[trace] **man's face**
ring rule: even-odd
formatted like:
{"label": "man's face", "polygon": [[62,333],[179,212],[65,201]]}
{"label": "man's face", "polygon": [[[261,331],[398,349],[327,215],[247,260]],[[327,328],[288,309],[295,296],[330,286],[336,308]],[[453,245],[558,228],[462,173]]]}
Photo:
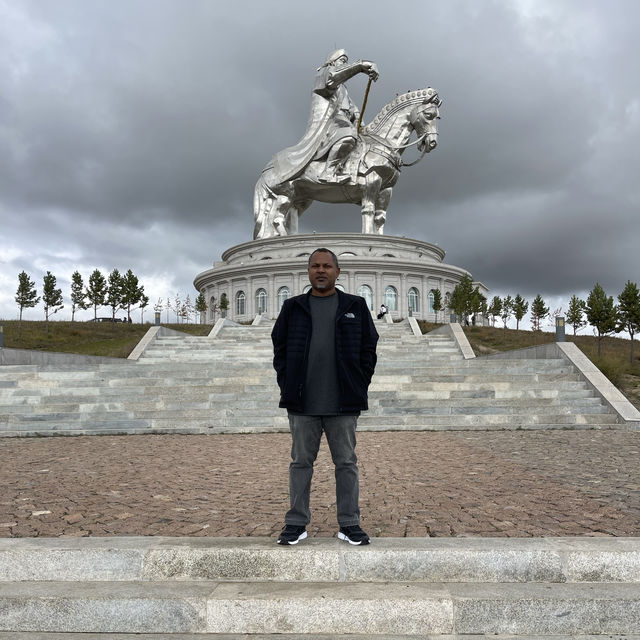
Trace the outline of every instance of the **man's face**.
{"label": "man's face", "polygon": [[323,296],[332,294],[335,290],[335,283],[341,270],[335,265],[332,255],[328,253],[319,251],[312,254],[308,269],[309,280],[312,287],[312,294]]}

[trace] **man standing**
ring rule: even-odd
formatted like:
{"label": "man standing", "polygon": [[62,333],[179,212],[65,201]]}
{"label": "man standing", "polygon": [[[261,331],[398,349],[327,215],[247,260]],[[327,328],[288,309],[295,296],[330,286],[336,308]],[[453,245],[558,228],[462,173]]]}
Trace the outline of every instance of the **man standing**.
{"label": "man standing", "polygon": [[306,526],[310,520],[309,499],[313,467],[324,430],[335,467],[338,537],[354,545],[369,544],[369,536],[360,528],[359,493],[357,458],[355,452],[357,419],[361,410],[367,410],[367,391],[376,365],[376,347],[378,336],[365,300],[358,296],[350,295],[336,289],[335,283],[340,271],[336,255],[328,249],[321,248],[314,251],[309,258],[308,271],[311,291],[285,301],[272,332],[274,351],[274,364],[281,393],[280,406],[288,410],[292,439],[291,462],[289,471],[290,508],[285,517],[285,526],[278,539],[278,544],[294,544],[307,537]]}

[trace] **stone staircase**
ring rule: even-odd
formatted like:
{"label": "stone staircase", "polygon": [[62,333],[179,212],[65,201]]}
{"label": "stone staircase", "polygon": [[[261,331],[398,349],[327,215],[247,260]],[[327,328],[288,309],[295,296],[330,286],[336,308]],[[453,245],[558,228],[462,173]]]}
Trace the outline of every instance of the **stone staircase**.
{"label": "stone staircase", "polygon": [[640,633],[640,541],[636,539],[594,538],[498,539],[374,539],[369,547],[352,547],[335,539],[309,539],[292,548],[277,547],[271,538],[138,538],[0,539],[0,638],[63,639],[79,637],[114,639],[138,637],[152,639],[313,638],[425,638],[442,639],[485,637],[514,638],[637,638]]}
{"label": "stone staircase", "polygon": [[[154,339],[138,360],[67,366],[12,365],[0,367],[0,436],[104,434],[269,432],[289,430],[285,411],[277,407],[279,395],[272,366],[271,325],[227,326],[214,338],[173,335]],[[619,428],[620,418],[603,403],[569,361],[559,358],[522,360],[481,358],[465,360],[453,339],[447,335],[414,336],[407,323],[388,324],[377,322],[380,337],[377,368],[370,390],[370,410],[360,417],[360,430],[419,430]]]}

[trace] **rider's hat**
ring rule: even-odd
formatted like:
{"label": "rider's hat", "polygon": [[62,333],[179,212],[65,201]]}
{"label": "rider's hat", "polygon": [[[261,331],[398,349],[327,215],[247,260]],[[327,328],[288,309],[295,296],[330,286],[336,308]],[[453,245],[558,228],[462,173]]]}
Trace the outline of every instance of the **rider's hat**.
{"label": "rider's hat", "polygon": [[337,60],[342,56],[348,57],[346,51],[343,49],[338,49],[329,54],[324,64],[322,65],[323,67],[331,64]]}

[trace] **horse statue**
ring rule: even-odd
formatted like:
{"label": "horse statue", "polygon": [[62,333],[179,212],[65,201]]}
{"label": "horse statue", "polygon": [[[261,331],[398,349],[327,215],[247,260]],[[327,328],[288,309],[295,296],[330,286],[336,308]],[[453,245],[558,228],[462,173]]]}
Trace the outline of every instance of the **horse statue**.
{"label": "horse statue", "polygon": [[[329,203],[353,203],[361,206],[363,234],[382,234],[393,187],[396,183],[402,166],[412,166],[437,146],[437,120],[442,102],[434,89],[427,88],[402,94],[386,105],[370,123],[360,129],[358,142],[345,161],[343,171],[347,179],[336,180],[334,175],[329,175],[325,160],[320,159],[309,162],[300,173],[283,182],[276,182],[273,160],[264,169],[256,184],[254,192],[254,239],[295,234],[298,230],[298,219],[314,200]],[[407,164],[402,162],[402,153],[414,144],[421,154],[415,162]],[[413,143],[408,142],[415,130],[417,138]]]}

